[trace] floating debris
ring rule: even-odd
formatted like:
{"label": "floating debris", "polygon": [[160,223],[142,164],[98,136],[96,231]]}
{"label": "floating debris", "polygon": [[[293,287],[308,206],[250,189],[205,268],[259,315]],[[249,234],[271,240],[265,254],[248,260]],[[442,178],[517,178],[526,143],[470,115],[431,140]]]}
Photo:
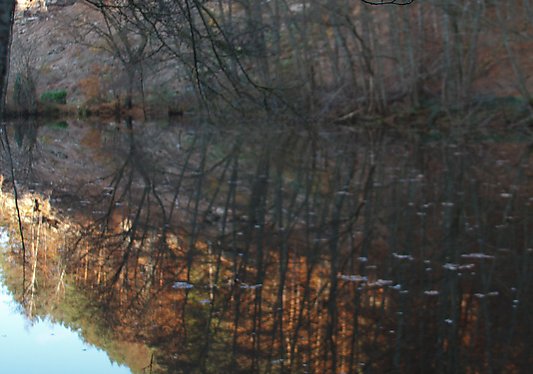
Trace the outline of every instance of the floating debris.
{"label": "floating debris", "polygon": [[442,267],[447,270],[453,271],[457,271],[460,265],[451,263],[447,263],[442,266]]}
{"label": "floating debris", "polygon": [[245,284],[244,283],[240,285],[241,290],[242,289],[257,289],[262,287],[264,285],[260,284],[255,284],[251,285]]}
{"label": "floating debris", "polygon": [[489,255],[482,253],[471,253],[467,254],[462,254],[461,256],[462,258],[477,259],[494,259],[495,257],[496,256]]}
{"label": "floating debris", "polygon": [[400,284],[395,284],[395,285],[388,287],[390,288],[397,291],[401,291],[402,289],[402,285]]}
{"label": "floating debris", "polygon": [[445,269],[452,271],[465,270],[469,270],[474,268],[475,266],[475,264],[463,264],[463,265],[452,263],[447,263],[442,266]]}
{"label": "floating debris", "polygon": [[194,286],[191,284],[187,282],[183,281],[176,281],[172,286],[172,288],[177,289],[192,289]]}
{"label": "floating debris", "polygon": [[493,291],[485,294],[483,293],[476,293],[475,292],[474,297],[481,299],[482,299],[486,297],[494,297],[499,295],[499,292],[497,291]]}
{"label": "floating debris", "polygon": [[397,259],[401,260],[412,261],[414,260],[414,257],[410,255],[406,255],[395,253],[393,253],[392,256]]}
{"label": "floating debris", "polygon": [[370,287],[383,287],[391,285],[395,283],[391,280],[387,280],[379,279],[374,282],[368,283],[366,284]]}
{"label": "floating debris", "polygon": [[357,275],[340,275],[339,278],[346,281],[355,282],[367,282],[368,280],[369,279],[365,276]]}
{"label": "floating debris", "polygon": [[437,296],[441,293],[437,290],[427,290],[423,292],[425,293],[424,294],[428,296]]}
{"label": "floating debris", "polygon": [[346,196],[350,196],[351,194],[350,192],[342,190],[336,192],[337,195]]}

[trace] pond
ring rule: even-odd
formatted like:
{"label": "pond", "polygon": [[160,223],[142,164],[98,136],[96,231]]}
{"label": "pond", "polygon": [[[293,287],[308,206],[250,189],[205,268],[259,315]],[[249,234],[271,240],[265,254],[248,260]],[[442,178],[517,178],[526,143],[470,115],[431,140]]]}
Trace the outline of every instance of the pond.
{"label": "pond", "polygon": [[[468,372],[475,373],[526,372],[533,363],[528,342],[533,330],[531,307],[533,239],[533,135],[525,128],[502,133],[466,129],[444,132],[397,131],[378,127],[315,129],[288,129],[281,126],[219,128],[215,126],[179,123],[93,123],[70,120],[45,124],[27,121],[9,124],[1,157],[3,181],[0,205],[0,220],[6,240],[1,260],[5,296],[9,296],[28,325],[48,324],[44,331],[61,327],[61,335],[74,334],[78,340],[77,346],[108,356],[91,360],[95,366],[105,362],[110,370],[94,367],[93,373],[128,369],[135,373],[293,372],[298,373]],[[75,353],[64,353],[62,360],[77,363],[86,352],[74,347]],[[15,175],[18,199],[14,199],[11,171]],[[59,356],[49,353],[50,364],[56,364]],[[10,344],[25,346],[18,338]]]}

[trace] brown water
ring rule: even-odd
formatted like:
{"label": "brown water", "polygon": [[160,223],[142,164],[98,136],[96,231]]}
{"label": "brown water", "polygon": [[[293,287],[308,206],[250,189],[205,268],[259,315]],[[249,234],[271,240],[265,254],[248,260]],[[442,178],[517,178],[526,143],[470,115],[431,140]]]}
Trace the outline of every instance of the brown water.
{"label": "brown water", "polygon": [[9,133],[25,239],[24,250],[20,244],[10,179],[11,164],[5,146],[2,155],[2,173],[5,177],[0,214],[12,240],[1,261],[5,283],[27,318],[51,318],[79,331],[80,339],[105,350],[111,359],[129,366],[134,373],[247,372],[343,373],[425,372],[460,373],[525,373],[533,363],[528,341],[532,334],[533,178],[533,136],[526,130],[488,137],[484,132],[430,133],[394,133],[389,129],[302,131],[274,127],[221,129],[215,127],[156,124],[93,124],[70,121],[44,125],[33,123],[10,124]]}

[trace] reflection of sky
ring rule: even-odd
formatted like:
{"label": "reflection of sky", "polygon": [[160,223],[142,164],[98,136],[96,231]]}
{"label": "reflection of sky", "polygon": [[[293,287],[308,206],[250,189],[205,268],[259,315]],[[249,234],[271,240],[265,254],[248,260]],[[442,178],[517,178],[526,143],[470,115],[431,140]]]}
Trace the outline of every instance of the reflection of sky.
{"label": "reflection of sky", "polygon": [[106,353],[82,342],[76,333],[63,326],[45,321],[40,321],[32,325],[21,315],[15,311],[15,304],[3,285],[0,289],[0,372],[13,374],[52,373],[85,373],[89,374],[102,373],[130,373],[129,369],[111,363]]}
{"label": "reflection of sky", "polygon": [[[111,363],[106,353],[94,347],[84,343],[76,333],[63,326],[45,321],[39,321],[31,325],[26,318],[16,312],[16,304],[4,286],[0,284],[0,373],[19,374],[49,373],[60,374],[84,374],[131,373],[128,368]],[[4,234],[0,231],[0,241],[2,243]],[[4,281],[0,273],[0,282]]]}

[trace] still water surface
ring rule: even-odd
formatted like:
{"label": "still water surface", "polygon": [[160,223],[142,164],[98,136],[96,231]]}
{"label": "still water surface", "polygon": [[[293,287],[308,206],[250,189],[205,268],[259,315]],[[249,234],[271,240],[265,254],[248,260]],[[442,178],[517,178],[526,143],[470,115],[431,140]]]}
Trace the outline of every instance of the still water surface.
{"label": "still water surface", "polygon": [[[18,304],[5,286],[3,275],[0,269],[0,354],[2,365],[2,372],[17,374],[40,373],[124,373],[132,373],[127,367],[118,365],[111,362],[106,352],[86,343],[80,333],[58,321],[54,321],[46,316],[33,318]],[[4,229],[0,227],[0,256],[3,256],[10,242],[10,238]]]}
{"label": "still water surface", "polygon": [[39,319],[30,321],[23,315],[4,286],[0,290],[0,347],[2,366],[2,372],[13,374],[46,373],[84,373],[88,374],[101,373],[132,373],[127,367],[112,363],[105,351],[96,348],[84,342],[78,333],[59,323]]}
{"label": "still water surface", "polygon": [[10,239],[1,261],[6,293],[20,305],[19,311],[33,320],[54,321],[74,329],[81,340],[104,350],[112,361],[127,365],[133,373],[246,372],[342,373],[425,372],[459,373],[524,372],[533,364],[528,342],[532,332],[531,302],[533,239],[533,138],[527,129],[496,135],[490,132],[398,133],[384,129],[307,131],[271,127],[220,129],[215,127],[143,123],[88,123],[72,121],[48,124],[14,123],[8,128],[25,238],[24,248],[20,244],[10,178],[11,161],[4,150],[1,171],[5,178],[0,213]]}

